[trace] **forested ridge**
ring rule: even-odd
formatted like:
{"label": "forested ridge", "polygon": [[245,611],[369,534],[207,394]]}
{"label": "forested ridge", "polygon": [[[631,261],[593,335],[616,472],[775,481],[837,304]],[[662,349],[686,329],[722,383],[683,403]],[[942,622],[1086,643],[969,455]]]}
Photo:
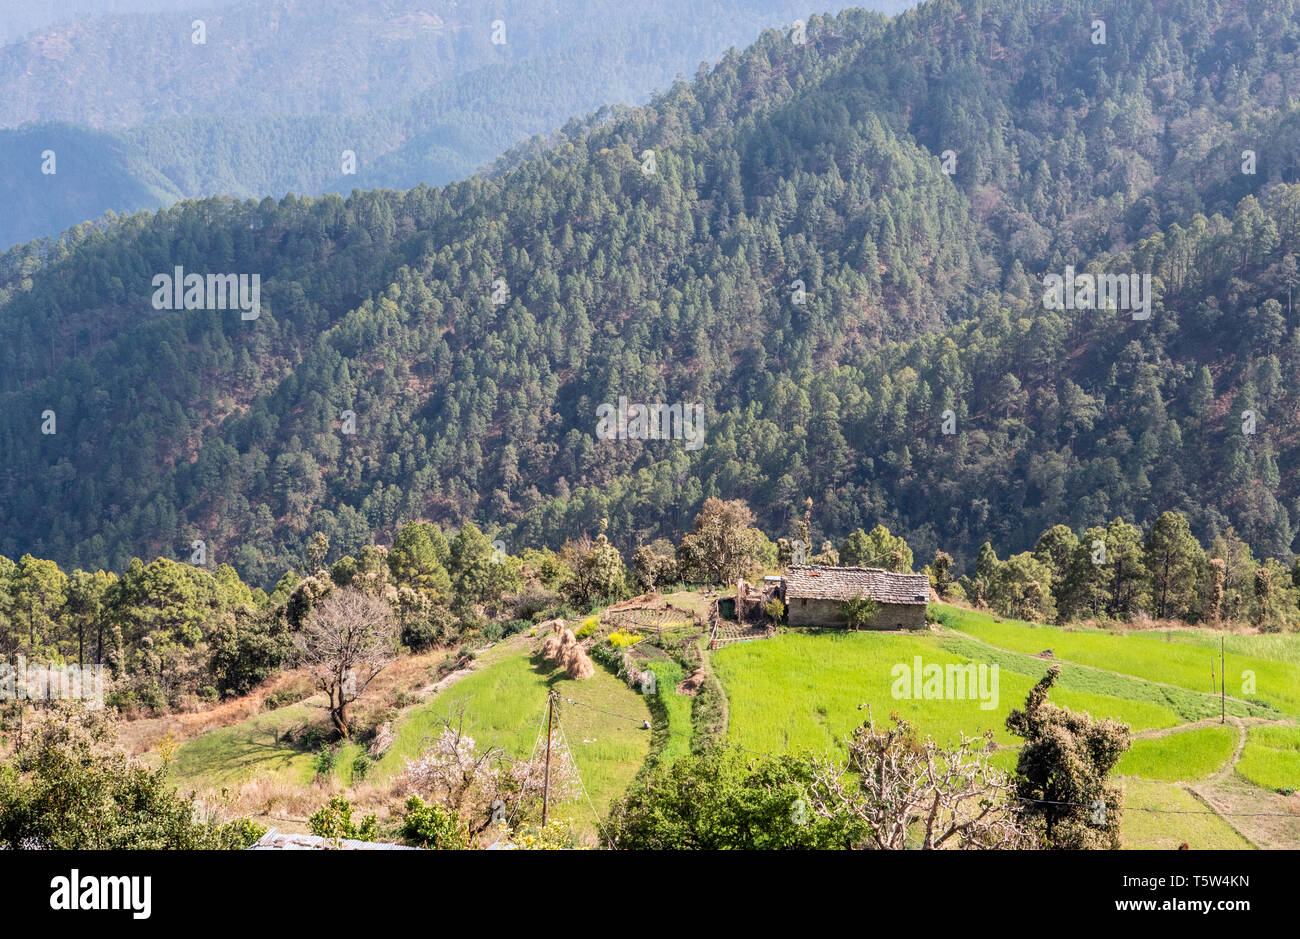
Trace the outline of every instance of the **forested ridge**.
{"label": "forested ridge", "polygon": [[[448,526],[472,520],[514,551],[560,544],[607,521],[610,540],[622,550],[683,531],[708,496],[746,499],[772,537],[787,533],[809,498],[814,542],[884,523],[926,557],[941,547],[966,571],[986,539],[1001,555],[1022,551],[1060,520],[1079,531],[1124,517],[1149,526],[1163,510],[1181,510],[1205,544],[1233,529],[1260,554],[1290,560],[1300,499],[1295,472],[1300,339],[1292,306],[1300,232],[1296,123],[1300,36],[1293,3],[929,3],[893,19],[857,11],[809,21],[806,45],[777,32],[640,108],[606,110],[510,156],[495,172],[443,187],[275,201],[200,200],[10,250],[0,264],[0,555],[50,557],[66,567],[123,569],[131,557],[187,557],[193,540],[268,590],[287,568],[303,569],[316,532],[342,557],[420,517]],[[1101,272],[1152,272],[1153,315],[1044,309],[1042,277],[1070,266]],[[179,266],[196,273],[260,273],[263,313],[154,311],[150,278]],[[596,407],[619,400],[704,403],[707,442],[597,440]],[[1091,42],[1094,18],[1107,23],[1106,44]],[[1257,152],[1257,173],[1242,173],[1244,149]],[[41,434],[44,411],[55,412],[58,432]],[[343,433],[343,411],[356,413],[356,433]]]}

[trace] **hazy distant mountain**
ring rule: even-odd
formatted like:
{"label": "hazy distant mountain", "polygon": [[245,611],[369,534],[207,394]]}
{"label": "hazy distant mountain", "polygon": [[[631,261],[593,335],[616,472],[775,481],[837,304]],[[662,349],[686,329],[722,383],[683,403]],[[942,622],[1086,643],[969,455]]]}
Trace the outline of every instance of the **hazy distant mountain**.
{"label": "hazy distant mountain", "polygon": [[[72,161],[38,183],[56,195],[21,215],[0,219],[0,247],[63,229],[105,212],[159,207],[174,198],[224,194],[245,197],[443,183],[468,175],[520,141],[610,102],[635,104],[728,49],[750,43],[763,28],[791,22],[805,14],[806,0],[665,0],[648,5],[616,0],[580,0],[560,8],[551,0],[514,0],[500,9],[452,0],[244,0],[232,4],[189,7],[63,23],[0,49],[0,127],[27,131],[20,139],[0,129],[0,204],[34,183],[42,165],[40,154],[61,140],[25,124],[70,125],[107,131],[99,160],[112,169],[93,177],[79,175]],[[880,8],[901,9],[906,3],[884,0]]]}
{"label": "hazy distant mountain", "polygon": [[238,0],[130,0],[5,0],[0,18],[0,45],[12,43],[37,30],[56,25],[106,16],[134,13],[150,13],[170,11],[188,12],[217,9],[233,5]]}

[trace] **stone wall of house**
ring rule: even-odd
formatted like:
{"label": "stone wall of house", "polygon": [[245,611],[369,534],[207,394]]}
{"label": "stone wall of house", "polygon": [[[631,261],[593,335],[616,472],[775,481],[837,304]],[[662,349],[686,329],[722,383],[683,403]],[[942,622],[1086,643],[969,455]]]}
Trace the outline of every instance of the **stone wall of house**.
{"label": "stone wall of house", "polygon": [[[793,598],[787,603],[787,621],[790,626],[842,626],[847,625],[840,601],[832,600]],[[924,629],[926,625],[926,605],[921,603],[913,604],[901,604],[881,603],[879,612],[870,624],[870,628],[887,629],[907,628],[912,629]]]}

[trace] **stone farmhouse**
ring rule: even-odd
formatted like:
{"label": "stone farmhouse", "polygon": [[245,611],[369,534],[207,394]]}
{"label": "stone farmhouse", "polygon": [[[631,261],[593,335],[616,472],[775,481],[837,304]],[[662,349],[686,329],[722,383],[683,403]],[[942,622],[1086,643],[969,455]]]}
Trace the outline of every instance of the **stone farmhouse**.
{"label": "stone farmhouse", "polygon": [[843,602],[868,596],[879,604],[879,611],[869,627],[880,629],[925,629],[926,611],[931,589],[927,575],[892,573],[880,568],[814,566],[791,566],[783,576],[766,578],[762,590],[741,580],[737,588],[736,611],[738,618],[745,620],[761,613],[764,604],[775,596],[785,603],[787,623],[791,626],[847,626],[847,620],[843,608]]}

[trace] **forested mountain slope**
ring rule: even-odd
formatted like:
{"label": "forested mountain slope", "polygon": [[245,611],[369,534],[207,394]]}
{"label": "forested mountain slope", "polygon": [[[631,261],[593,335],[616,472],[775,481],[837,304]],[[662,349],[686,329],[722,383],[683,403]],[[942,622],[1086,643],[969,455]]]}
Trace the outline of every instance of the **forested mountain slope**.
{"label": "forested mountain slope", "polygon": [[[775,535],[811,500],[818,538],[885,521],[923,555],[940,544],[964,563],[987,537],[1001,552],[1019,550],[1060,519],[1080,526],[1182,508],[1205,538],[1232,524],[1261,551],[1289,556],[1297,505],[1295,410],[1300,348],[1293,312],[1300,194],[1286,145],[1300,79],[1295,8],[1286,4],[972,3],[929,3],[894,20],[857,12],[811,21],[804,46],[777,32],[644,107],[573,123],[550,147],[522,150],[496,173],[446,187],[255,204],[210,199],[11,251],[0,260],[0,554],[32,553],[83,567],[181,551],[196,537],[259,583],[297,562],[318,530],[343,554],[408,518],[473,519],[502,534],[512,551],[594,530],[603,516],[620,547],[686,526],[705,496],[746,497]],[[1149,320],[1118,311],[1045,310],[1043,275],[1079,269],[1151,272],[1155,297]],[[261,274],[262,313],[154,311],[151,278],[178,265],[191,272]],[[619,400],[705,405],[708,442],[597,440],[596,409]],[[1258,173],[1241,173],[1243,141],[1255,143]],[[1106,45],[1090,41],[1095,17],[1108,23]],[[57,413],[57,434],[40,434],[44,410]],[[955,151],[955,174],[944,173],[942,151]],[[356,412],[356,433],[343,433],[344,411]]]}

